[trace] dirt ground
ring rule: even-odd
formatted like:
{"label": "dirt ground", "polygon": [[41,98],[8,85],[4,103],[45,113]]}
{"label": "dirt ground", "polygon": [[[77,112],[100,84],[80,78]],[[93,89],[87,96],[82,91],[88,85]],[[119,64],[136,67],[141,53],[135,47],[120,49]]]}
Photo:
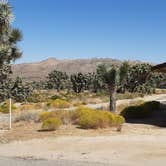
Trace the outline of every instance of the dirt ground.
{"label": "dirt ground", "polygon": [[[161,128],[149,125],[137,124],[125,124],[121,133],[117,132],[116,129],[89,130],[85,130],[79,129],[74,126],[64,126],[60,129],[54,132],[38,132],[37,130],[40,126],[40,124],[36,125],[32,124],[17,124],[18,125],[14,130],[1,132],[1,140],[4,140],[0,147],[0,156],[3,157],[35,158],[40,159],[44,159],[55,160],[60,159],[69,160],[84,161],[106,163],[114,163],[124,165],[144,165],[145,162],[147,166],[148,165],[165,165],[166,161],[166,128]],[[6,142],[11,141],[10,144]]]}
{"label": "dirt ground", "polygon": [[[159,127],[152,125],[146,124],[142,124],[126,123],[124,124],[121,132],[117,132],[115,128],[110,128],[94,130],[86,130],[78,128],[72,125],[65,125],[56,131],[50,132],[40,132],[41,124],[42,123],[26,122],[13,123],[13,129],[9,131],[7,130],[0,130],[0,157],[14,157],[24,159],[35,159],[60,160],[78,161],[89,162],[103,163],[108,164],[114,163],[114,165],[137,166],[143,165],[152,166],[165,166],[166,160],[166,128]],[[166,99],[165,96],[157,96],[158,100],[161,101]]]}

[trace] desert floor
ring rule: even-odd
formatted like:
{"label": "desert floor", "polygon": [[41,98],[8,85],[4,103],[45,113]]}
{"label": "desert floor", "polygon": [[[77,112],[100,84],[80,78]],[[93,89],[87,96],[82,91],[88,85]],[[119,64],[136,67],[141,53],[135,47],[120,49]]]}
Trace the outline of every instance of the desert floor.
{"label": "desert floor", "polygon": [[126,165],[131,166],[136,165],[165,165],[166,161],[166,129],[153,126],[149,125],[139,124],[125,124],[121,133],[111,130],[107,129],[103,130],[92,131],[90,130],[81,132],[79,128],[75,133],[71,133],[75,131],[73,130],[71,125],[69,128],[70,130],[67,136],[62,131],[58,133],[58,131],[54,133],[48,137],[30,139],[30,140],[19,140],[4,144],[1,144],[0,149],[0,157],[10,157],[19,159],[32,160],[41,160],[45,159],[51,161],[65,161],[86,162],[95,163],[97,164],[102,163],[108,165]]}
{"label": "desert floor", "polygon": [[[137,124],[131,123],[125,123],[121,132],[117,132],[114,128],[101,129],[97,130],[85,130],[77,128],[71,125],[64,126],[60,129],[56,131],[52,132],[39,132],[40,124],[37,125],[32,123],[16,123],[11,131],[7,131],[1,130],[0,135],[1,144],[0,147],[0,165],[4,165],[6,166],[10,165],[15,166],[13,165],[30,166],[28,165],[36,166],[40,165],[41,166],[54,166],[52,165],[61,166],[119,166],[123,165],[128,166],[141,166],[139,165],[154,166],[158,165],[161,166],[165,166],[166,160],[166,128],[152,125],[148,124],[138,123]],[[158,96],[164,103],[165,96]]]}

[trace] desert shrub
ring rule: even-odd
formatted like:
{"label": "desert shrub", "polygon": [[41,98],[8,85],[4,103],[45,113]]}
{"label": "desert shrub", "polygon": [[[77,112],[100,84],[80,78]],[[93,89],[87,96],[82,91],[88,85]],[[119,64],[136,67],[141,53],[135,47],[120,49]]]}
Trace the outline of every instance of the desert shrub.
{"label": "desert shrub", "polygon": [[151,102],[146,102],[142,104],[133,106],[126,107],[121,113],[122,116],[128,119],[135,118],[144,118],[151,117],[154,111],[156,111],[160,109],[160,102],[154,101],[149,101]]}
{"label": "desert shrub", "polygon": [[67,124],[72,122],[72,123],[77,125],[81,128],[86,129],[93,129],[110,127],[115,126],[120,126],[125,122],[124,118],[119,115],[112,113],[108,111],[98,110],[90,108],[84,107],[80,107],[77,109],[72,111],[64,110],[60,110],[49,112],[42,112],[40,115],[40,121],[43,122],[51,118],[56,118],[60,119],[63,124]]}
{"label": "desert shrub", "polygon": [[53,118],[49,118],[43,121],[42,126],[42,130],[53,131],[53,130],[57,130],[62,124],[62,123],[61,119],[55,117]]}
{"label": "desert shrub", "polygon": [[114,120],[114,125],[117,126],[121,126],[124,122],[125,124],[125,120],[124,117],[119,115],[115,115]]}
{"label": "desert shrub", "polygon": [[15,122],[24,121],[29,121],[27,122],[31,121],[38,122],[39,120],[39,113],[35,111],[27,111],[25,112],[26,111],[22,112],[18,115],[15,117]]}
{"label": "desert shrub", "polygon": [[28,110],[37,110],[38,108],[38,110],[42,108],[43,106],[43,104],[41,103],[26,103],[28,104],[24,104],[20,106],[17,110],[23,111]]}
{"label": "desert shrub", "polygon": [[[6,101],[0,104],[0,112],[5,113],[9,113],[9,101]],[[16,108],[14,104],[12,104],[12,110],[15,110]]]}
{"label": "desert shrub", "polygon": [[57,110],[59,111],[54,111],[54,116],[58,117],[59,118],[60,118],[63,123],[63,124],[67,124],[71,122],[72,111],[62,110]]}
{"label": "desert shrub", "polygon": [[122,116],[120,116],[112,113],[108,111],[98,110],[90,108],[83,107],[79,107],[73,114],[72,119],[74,123],[79,125],[81,128],[88,129],[93,129],[109,127],[119,125],[119,123],[123,124],[121,123],[125,121],[121,121],[118,119],[125,119],[123,118],[118,118]]}
{"label": "desert shrub", "polygon": [[46,112],[41,112],[40,117],[39,115],[39,120],[42,122],[51,117],[52,117],[52,112],[44,111]]}
{"label": "desert shrub", "polygon": [[84,114],[80,117],[79,126],[82,128],[86,129],[90,128],[95,129],[99,128],[99,124],[103,122],[101,116],[100,119],[98,114],[94,114],[90,113],[91,114]]}
{"label": "desert shrub", "polygon": [[55,110],[57,111],[47,112],[42,112],[40,115],[39,120],[43,122],[44,121],[48,119],[49,118],[57,118],[62,119],[60,120],[64,123],[62,124],[67,124],[71,122],[72,112],[73,111],[61,110]]}
{"label": "desert shrub", "polygon": [[61,99],[62,97],[59,95],[53,95],[52,97],[51,95],[51,100]]}
{"label": "desert shrub", "polygon": [[70,103],[64,100],[60,99],[55,99],[57,100],[52,100],[49,102],[48,102],[47,106],[57,108],[69,108],[70,107]]}
{"label": "desert shrub", "polygon": [[49,95],[50,94],[46,93],[38,91],[39,92],[35,92],[30,95],[27,100],[29,102],[33,103],[44,102],[48,101]]}

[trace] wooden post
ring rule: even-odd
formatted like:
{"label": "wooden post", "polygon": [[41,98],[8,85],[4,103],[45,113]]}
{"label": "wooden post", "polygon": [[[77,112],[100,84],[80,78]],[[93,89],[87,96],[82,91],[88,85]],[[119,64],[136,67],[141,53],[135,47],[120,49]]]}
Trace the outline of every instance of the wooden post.
{"label": "wooden post", "polygon": [[12,101],[10,97],[9,102],[9,128],[11,131],[12,125]]}

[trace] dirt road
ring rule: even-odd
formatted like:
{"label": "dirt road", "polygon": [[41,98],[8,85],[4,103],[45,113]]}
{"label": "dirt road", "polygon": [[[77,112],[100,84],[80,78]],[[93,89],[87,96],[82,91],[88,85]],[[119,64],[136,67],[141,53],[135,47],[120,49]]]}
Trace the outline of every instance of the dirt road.
{"label": "dirt road", "polygon": [[[83,162],[74,161],[62,160],[43,160],[27,159],[10,158],[0,158],[0,165],[3,166],[110,166],[110,164],[97,163]],[[116,166],[120,166],[118,165],[113,165]]]}
{"label": "dirt road", "polygon": [[[132,102],[140,100],[147,101],[158,101],[162,103],[166,103],[166,94],[159,94],[157,95],[151,95],[142,97],[138,97],[133,99],[129,99],[117,100],[117,105],[126,104],[130,104]],[[86,106],[93,108],[95,108],[108,107],[109,103],[108,102],[106,103],[93,104],[89,104]]]}
{"label": "dirt road", "polygon": [[32,158],[41,159],[56,160],[54,161],[61,160],[66,160],[80,162],[87,162],[104,163],[107,165],[112,164],[117,165],[138,166],[142,165],[151,166],[157,166],[155,165],[165,166],[166,160],[166,129],[162,129],[165,130],[159,135],[151,133],[147,135],[145,134],[140,135],[126,134],[110,136],[86,137],[73,137],[68,136],[53,138],[35,139],[27,141],[15,142],[10,143],[1,145],[0,150],[0,156],[7,157]]}

